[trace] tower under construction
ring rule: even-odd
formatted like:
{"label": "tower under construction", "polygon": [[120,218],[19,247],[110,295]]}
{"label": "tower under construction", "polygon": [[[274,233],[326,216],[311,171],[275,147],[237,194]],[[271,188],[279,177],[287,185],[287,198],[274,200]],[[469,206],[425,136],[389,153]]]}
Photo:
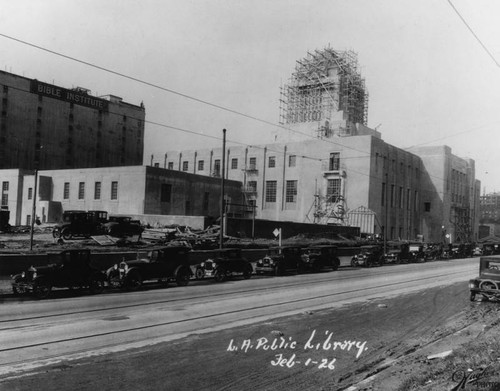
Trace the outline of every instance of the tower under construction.
{"label": "tower under construction", "polygon": [[280,102],[280,124],[320,138],[327,138],[334,135],[343,136],[356,135],[356,124],[367,125],[368,95],[365,85],[365,80],[361,77],[358,67],[357,53],[350,51],[339,51],[327,48],[321,51],[308,52],[306,57],[296,62],[296,67],[288,83],[281,87]]}

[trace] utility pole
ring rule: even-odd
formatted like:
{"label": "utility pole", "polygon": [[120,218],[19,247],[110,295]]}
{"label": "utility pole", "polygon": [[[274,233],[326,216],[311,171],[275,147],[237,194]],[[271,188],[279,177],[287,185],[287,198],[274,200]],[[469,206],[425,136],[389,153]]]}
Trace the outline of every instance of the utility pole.
{"label": "utility pole", "polygon": [[226,133],[226,129],[223,129],[223,139],[222,154],[221,187],[221,205],[220,210],[221,208],[220,215],[220,233],[219,248],[222,249],[223,247],[224,227],[225,205],[225,155]]}

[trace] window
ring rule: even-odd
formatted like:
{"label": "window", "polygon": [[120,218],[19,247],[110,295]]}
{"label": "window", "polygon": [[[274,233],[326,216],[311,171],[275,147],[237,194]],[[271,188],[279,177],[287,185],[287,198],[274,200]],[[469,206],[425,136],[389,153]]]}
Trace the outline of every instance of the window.
{"label": "window", "polygon": [[209,207],[209,192],[205,192],[204,194],[203,201],[203,211],[206,215],[208,213]]}
{"label": "window", "polygon": [[171,202],[171,197],[172,185],[170,184],[162,184],[161,187],[160,201],[163,202]]}
{"label": "window", "polygon": [[403,209],[403,200],[404,202],[403,195],[403,187],[399,187],[399,197],[398,195],[399,207],[401,209]]}
{"label": "window", "polygon": [[386,189],[386,184],[384,183],[382,183],[382,187],[381,200],[381,206],[385,206]]}
{"label": "window", "polygon": [[187,172],[188,170],[189,162],[187,161],[183,161],[182,167],[182,171]]}
{"label": "window", "polygon": [[424,208],[425,212],[430,212],[431,210],[431,203],[429,202],[425,202],[424,204]]}
{"label": "window", "polygon": [[395,185],[391,185],[390,204],[391,207],[394,207],[395,203]]}
{"label": "window", "polygon": [[411,190],[409,189],[407,189],[407,201],[406,199],[407,210],[410,210],[411,208]]}
{"label": "window", "polygon": [[250,157],[249,160],[249,169],[252,170],[256,170],[256,157]]}
{"label": "window", "polygon": [[173,164],[175,163],[171,162],[168,162],[168,168],[169,170],[173,170]]}
{"label": "window", "polygon": [[340,162],[340,153],[338,152],[333,152],[335,153],[330,153],[329,164],[329,171],[335,171],[339,170]]}
{"label": "window", "polygon": [[252,192],[256,192],[257,190],[257,181],[248,181],[247,183],[247,187],[248,191]]}
{"label": "window", "polygon": [[9,190],[9,183],[8,181],[4,181],[3,183],[2,181],[2,191],[4,191],[4,192]]}
{"label": "window", "polygon": [[273,203],[276,202],[277,186],[277,181],[266,181],[265,200],[265,202]]}
{"label": "window", "polygon": [[327,202],[336,202],[338,198],[341,194],[341,181],[338,177],[334,179],[329,179],[327,183],[327,190],[326,194],[327,198]]}
{"label": "window", "polygon": [[275,156],[269,156],[268,165],[269,168],[274,168],[276,165],[276,160]]}
{"label": "window", "polygon": [[191,213],[191,211],[190,200],[186,200],[185,203],[185,215],[190,215]]}
{"label": "window", "polygon": [[94,199],[96,200],[100,200],[101,198],[101,182],[95,182],[94,193]]}
{"label": "window", "polygon": [[83,182],[79,182],[78,195],[78,199],[80,199],[80,200],[85,198],[85,183]]}
{"label": "window", "polygon": [[70,193],[70,184],[69,182],[65,182],[64,184],[63,191],[63,199],[69,199]]}
{"label": "window", "polygon": [[286,202],[291,203],[296,203],[297,201],[297,180],[287,180],[286,183],[286,199],[285,197]]}
{"label": "window", "polygon": [[117,200],[118,196],[118,182],[116,181],[112,181],[111,184],[111,200]]}
{"label": "window", "polygon": [[4,93],[8,93],[9,87],[5,85],[3,87],[3,91]]}
{"label": "window", "polygon": [[28,188],[28,200],[31,200],[33,196],[33,188],[29,187],[31,188]]}
{"label": "window", "polygon": [[221,164],[220,159],[216,159],[214,162],[214,167],[213,176],[220,176],[221,166]]}
{"label": "window", "polygon": [[289,167],[295,167],[296,165],[296,155],[290,155],[289,158]]}
{"label": "window", "polygon": [[204,160],[199,160],[198,163],[198,171],[203,171],[204,169]]}
{"label": "window", "polygon": [[1,199],[1,206],[7,206],[8,204],[8,195],[7,193],[3,193]]}
{"label": "window", "polygon": [[237,169],[238,167],[238,160],[237,158],[233,158],[231,161],[231,169]]}

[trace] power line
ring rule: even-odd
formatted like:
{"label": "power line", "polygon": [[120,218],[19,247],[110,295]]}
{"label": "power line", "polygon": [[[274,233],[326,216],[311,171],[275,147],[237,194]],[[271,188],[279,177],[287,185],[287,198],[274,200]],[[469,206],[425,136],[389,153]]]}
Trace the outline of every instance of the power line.
{"label": "power line", "polygon": [[500,65],[492,54],[477,35],[476,34],[467,22],[450,0],[447,0],[448,3],[452,8],[465,25],[474,37],[484,50],[494,62],[498,68]]}

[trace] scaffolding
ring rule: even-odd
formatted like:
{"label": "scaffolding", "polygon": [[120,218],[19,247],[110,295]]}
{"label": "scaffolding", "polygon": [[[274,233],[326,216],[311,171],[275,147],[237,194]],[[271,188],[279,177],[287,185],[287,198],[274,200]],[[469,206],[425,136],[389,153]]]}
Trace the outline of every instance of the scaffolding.
{"label": "scaffolding", "polygon": [[313,122],[317,122],[317,136],[321,138],[333,135],[332,122],[336,112],[343,111],[346,125],[337,130],[340,135],[347,135],[352,133],[351,128],[355,123],[367,124],[368,108],[368,94],[365,87],[365,80],[361,76],[358,70],[357,52],[349,51],[337,51],[329,48],[320,51],[308,52],[305,58],[297,61],[295,69],[288,83],[280,87],[280,125]]}

